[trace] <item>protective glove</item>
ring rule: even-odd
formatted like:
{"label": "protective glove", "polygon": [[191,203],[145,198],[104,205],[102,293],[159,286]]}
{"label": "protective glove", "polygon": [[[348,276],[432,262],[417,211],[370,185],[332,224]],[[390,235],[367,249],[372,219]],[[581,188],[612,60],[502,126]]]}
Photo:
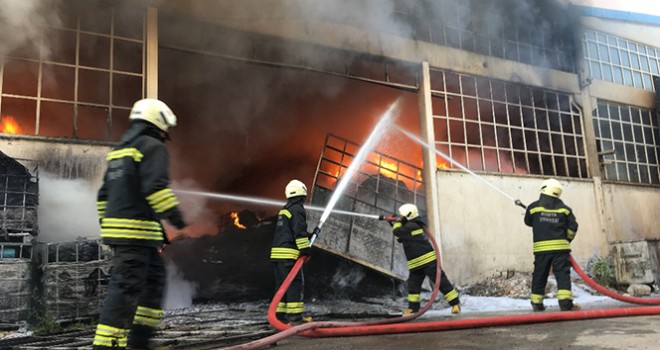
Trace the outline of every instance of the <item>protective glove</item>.
{"label": "protective glove", "polygon": [[304,248],[299,250],[300,254],[300,256],[305,256],[309,257],[311,252],[311,249],[309,248]]}
{"label": "protective glove", "polygon": [[576,234],[576,232],[572,230],[568,229],[567,232],[567,239],[569,242],[570,243],[575,238]]}
{"label": "protective glove", "polygon": [[178,229],[182,229],[186,227],[187,225],[183,218],[183,217],[180,211],[175,207],[175,208],[170,209],[167,213],[167,219],[170,223],[171,224]]}
{"label": "protective glove", "polygon": [[398,220],[398,216],[396,215],[381,215],[377,218],[380,220],[388,221],[389,222],[396,221]]}

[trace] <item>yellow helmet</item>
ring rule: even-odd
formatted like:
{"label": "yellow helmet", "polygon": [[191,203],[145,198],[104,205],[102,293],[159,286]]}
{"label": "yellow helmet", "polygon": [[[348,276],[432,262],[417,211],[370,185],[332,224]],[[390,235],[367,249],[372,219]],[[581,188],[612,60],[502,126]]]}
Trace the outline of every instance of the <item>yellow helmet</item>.
{"label": "yellow helmet", "polygon": [[176,117],[170,108],[162,101],[155,99],[143,99],[136,102],[135,103],[130,113],[129,120],[144,120],[154,125],[164,132],[167,132],[168,128],[176,125]]}
{"label": "yellow helmet", "polygon": [[561,185],[557,180],[553,179],[547,179],[542,183],[540,192],[543,194],[553,197],[558,198],[561,196],[563,189]]}
{"label": "yellow helmet", "polygon": [[286,198],[288,198],[300,196],[306,196],[307,194],[307,189],[304,183],[298,180],[294,179],[295,180],[292,180],[286,185],[285,190],[285,194]]}
{"label": "yellow helmet", "polygon": [[401,217],[405,217],[406,219],[411,220],[418,217],[419,215],[419,211],[416,205],[408,203],[400,206],[399,210],[399,214]]}

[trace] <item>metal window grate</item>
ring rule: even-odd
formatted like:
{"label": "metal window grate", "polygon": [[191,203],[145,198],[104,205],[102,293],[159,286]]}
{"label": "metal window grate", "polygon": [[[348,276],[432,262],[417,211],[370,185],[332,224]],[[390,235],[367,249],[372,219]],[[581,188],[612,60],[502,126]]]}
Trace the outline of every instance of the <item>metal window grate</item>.
{"label": "metal window grate", "polygon": [[[421,168],[376,151],[372,151],[352,179],[344,195],[349,198],[377,208],[387,213],[395,213],[399,206],[405,203],[415,203],[421,209],[425,209],[425,204],[423,184],[421,177]],[[326,136],[325,145],[319,161],[314,186],[330,191],[334,190],[335,186],[351,164],[360,146],[344,139],[330,134]],[[312,198],[314,203],[326,204],[321,198]]]}
{"label": "metal window grate", "polygon": [[[440,70],[431,70],[431,79],[434,128],[437,148],[471,170],[504,173],[518,173],[586,178],[588,174],[581,117],[570,95],[558,92]],[[439,159],[439,167],[452,167],[446,160]]]}
{"label": "metal window grate", "polygon": [[660,47],[654,47],[596,31],[590,30],[585,33],[583,44],[585,57],[589,66],[590,76],[594,79],[602,80],[624,85],[654,91],[653,76],[660,75]]}
{"label": "metal window grate", "polygon": [[[420,168],[373,150],[351,179],[347,189],[337,203],[335,209],[358,213],[373,214],[395,214],[399,206],[405,203],[415,203],[423,213],[426,207]],[[400,244],[395,241],[395,237],[391,232],[391,226],[384,222],[352,216],[331,215],[325,224],[324,229],[327,233],[319,236],[315,243],[317,247],[359,263],[399,279],[404,279],[407,274],[405,258]],[[311,203],[318,206],[326,206],[338,182],[345,173],[361,146],[334,135],[327,135],[318,166],[311,195]],[[321,213],[312,211],[307,214],[308,223],[313,224],[320,220]]]}
{"label": "metal window grate", "polygon": [[0,128],[0,132],[51,137],[64,137],[101,141],[118,140],[128,123],[125,117],[135,100],[142,98],[145,84],[144,64],[145,40],[145,12],[138,9],[127,18],[128,14],[118,15],[111,6],[98,6],[91,12],[77,7],[83,5],[72,2],[64,5],[61,9],[65,19],[60,22],[43,24],[43,35],[37,41],[47,49],[22,48],[12,51],[0,66],[0,118],[10,117],[17,122],[18,129],[10,132]]}
{"label": "metal window grate", "polygon": [[[551,6],[546,4],[543,11],[530,12],[529,3],[493,0],[489,1],[477,0],[442,0],[424,1],[416,0],[408,1],[400,0],[392,2],[392,8],[383,5],[377,0],[372,0],[371,7],[368,2],[356,8],[350,16],[340,11],[324,13],[323,18],[360,27],[373,27],[377,30],[395,35],[405,35],[417,40],[523,63],[547,67],[569,72],[575,72],[574,58],[572,53],[574,44],[570,29],[558,27],[571,22],[565,18],[575,14],[568,9],[561,13],[557,11],[549,11]],[[371,18],[392,18],[397,25],[384,26],[377,22],[365,20],[367,14]],[[507,21],[497,20],[506,10]],[[556,16],[563,16],[561,22],[556,20]],[[524,11],[525,15],[515,15]]]}
{"label": "metal window grate", "polygon": [[660,184],[660,179],[658,162],[660,141],[658,119],[651,110],[599,100],[598,107],[593,113],[593,121],[595,132],[597,148],[599,152],[599,156],[605,179],[624,182],[648,184]]}

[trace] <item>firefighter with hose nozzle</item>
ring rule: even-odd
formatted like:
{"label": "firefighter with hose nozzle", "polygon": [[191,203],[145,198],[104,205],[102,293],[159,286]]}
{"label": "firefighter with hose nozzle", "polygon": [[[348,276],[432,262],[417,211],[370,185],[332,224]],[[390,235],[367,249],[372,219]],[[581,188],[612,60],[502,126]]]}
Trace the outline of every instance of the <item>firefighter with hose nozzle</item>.
{"label": "firefighter with hose nozzle", "polygon": [[103,243],[112,247],[113,255],[111,274],[107,295],[104,301],[93,342],[93,349],[156,349],[150,340],[163,316],[162,303],[166,277],[165,265],[158,249],[168,240],[161,224],[163,218],[180,230],[187,226],[179,209],[179,201],[169,186],[169,155],[164,142],[169,139],[168,128],[176,126],[176,116],[166,104],[156,99],[144,99],[136,102],[129,115],[130,126],[119,142],[107,155],[107,168],[102,186],[98,192],[97,207],[101,225],[101,236]]}
{"label": "firefighter with hose nozzle", "polygon": [[571,289],[570,270],[571,266],[570,255],[571,250],[570,243],[575,237],[578,228],[578,224],[571,208],[564,204],[560,197],[563,191],[561,184],[556,179],[547,179],[541,184],[540,198],[536,201],[527,206],[524,221],[526,225],[533,227],[533,238],[534,268],[532,279],[532,288],[530,296],[531,303],[534,311],[545,311],[544,299],[545,289],[551,267],[555,276],[558,290],[557,294],[559,306],[562,311],[580,310],[580,305],[574,304]]}
{"label": "firefighter with hose nozzle", "polygon": [[[309,256],[311,249],[309,239],[311,235],[307,230],[306,212],[303,206],[307,196],[307,188],[303,182],[293,179],[285,186],[285,195],[288,201],[279,212],[270,253],[270,260],[273,266],[276,285],[275,290],[277,291],[286,278],[300,256]],[[304,293],[304,278],[302,268],[295,277],[277,307],[276,316],[280,321],[294,325],[312,321],[312,317],[304,316],[304,304],[303,299]]]}
{"label": "firefighter with hose nozzle", "polygon": [[[404,311],[404,315],[419,311],[421,303],[421,291],[424,280],[427,276],[434,285],[437,269],[437,258],[432,246],[424,234],[426,223],[420,216],[416,204],[402,204],[398,210],[400,216],[380,216],[379,219],[387,221],[392,227],[398,242],[402,243],[408,263],[409,276],[407,281],[408,289],[408,309]],[[459,295],[442,269],[439,290],[451,307],[452,315],[461,313]]]}

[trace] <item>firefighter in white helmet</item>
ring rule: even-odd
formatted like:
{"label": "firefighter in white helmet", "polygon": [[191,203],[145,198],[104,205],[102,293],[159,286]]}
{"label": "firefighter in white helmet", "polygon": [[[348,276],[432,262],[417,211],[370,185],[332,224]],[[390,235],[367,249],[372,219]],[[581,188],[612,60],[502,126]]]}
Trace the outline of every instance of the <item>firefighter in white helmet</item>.
{"label": "firefighter in white helmet", "polygon": [[[424,280],[427,276],[434,285],[437,269],[437,258],[432,246],[425,235],[426,223],[420,216],[418,206],[409,203],[401,205],[398,211],[400,216],[381,216],[380,218],[387,221],[392,225],[393,233],[396,237],[398,242],[402,243],[408,263],[409,276],[407,281],[408,289],[408,308],[403,314],[410,314],[419,311],[421,303],[421,291]],[[443,270],[441,270],[440,292],[444,295],[445,299],[452,308],[451,313],[456,314],[460,313],[460,302],[458,293]]]}
{"label": "firefighter in white helmet", "polygon": [[107,167],[103,184],[98,193],[97,207],[101,225],[101,237],[103,242],[112,248],[114,256],[107,296],[104,301],[93,343],[94,349],[148,349],[151,336],[157,328],[163,315],[162,303],[166,274],[163,260],[158,250],[168,240],[161,224],[163,218],[180,230],[186,226],[180,211],[178,199],[169,187],[168,153],[164,141],[169,138],[168,129],[176,124],[176,117],[164,102],[154,99],[144,99],[136,102],[130,113],[130,125],[120,141],[107,155]]}
{"label": "firefighter in white helmet", "polygon": [[[297,259],[302,256],[310,256],[309,234],[307,228],[306,213],[304,207],[304,202],[307,196],[307,189],[303,182],[293,179],[285,186],[285,195],[288,203],[279,211],[270,254],[270,260],[273,264],[276,285],[275,292],[279,289],[293,267]],[[276,313],[278,320],[291,324],[298,324],[312,321],[311,317],[304,315],[303,291],[304,287],[304,278],[302,268],[294,279],[277,307]]]}
{"label": "firefighter in white helmet", "polygon": [[571,290],[570,270],[571,264],[569,255],[571,251],[570,243],[575,237],[578,228],[578,224],[571,208],[564,204],[560,197],[563,191],[561,184],[556,179],[547,179],[542,184],[540,190],[540,198],[536,201],[527,206],[524,220],[525,224],[533,228],[533,251],[535,259],[530,300],[534,311],[545,311],[544,299],[545,289],[551,267],[555,276],[558,290],[558,303],[562,311],[579,310],[581,306],[573,303],[573,296]]}

